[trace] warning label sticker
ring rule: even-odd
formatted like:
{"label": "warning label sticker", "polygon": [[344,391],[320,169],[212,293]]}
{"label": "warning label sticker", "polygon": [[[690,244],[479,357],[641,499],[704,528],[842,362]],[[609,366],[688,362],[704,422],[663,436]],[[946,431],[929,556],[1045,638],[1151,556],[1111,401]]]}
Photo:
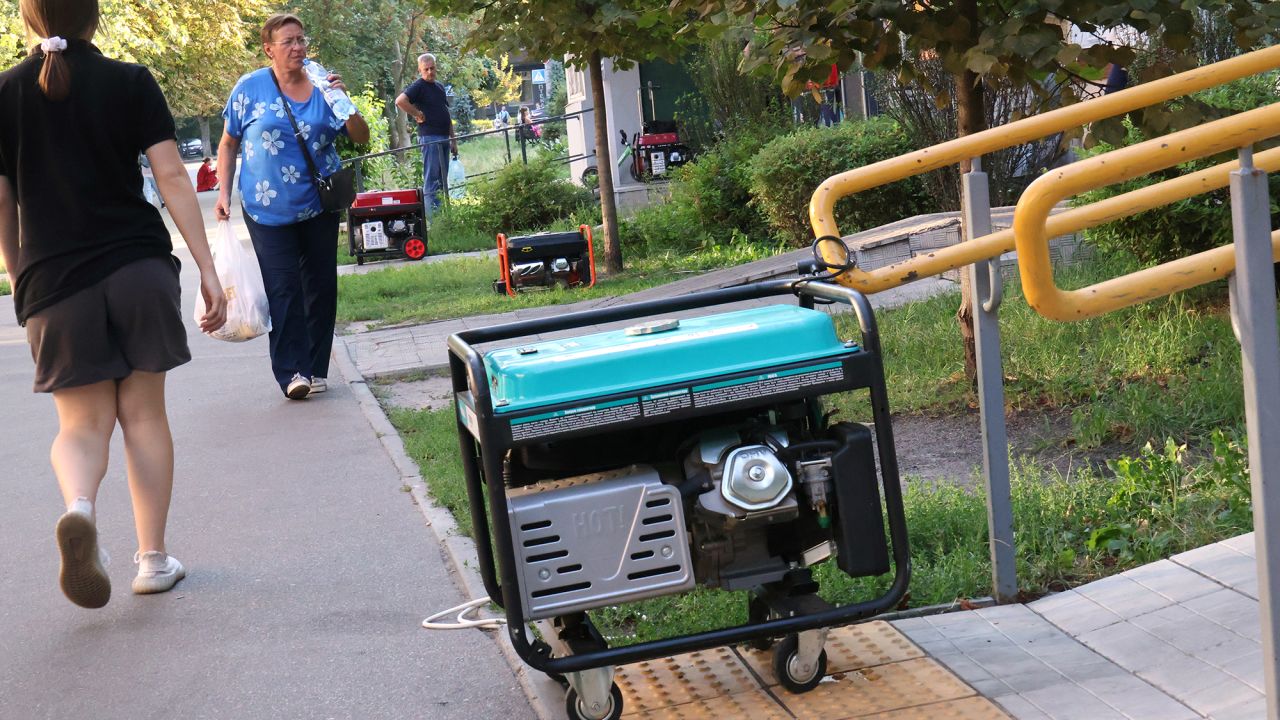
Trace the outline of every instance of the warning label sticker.
{"label": "warning label sticker", "polygon": [[693,400],[695,407],[707,407],[763,397],[814,386],[844,381],[844,370],[840,363],[831,363],[820,366],[740,378],[728,381],[694,387]]}
{"label": "warning label sticker", "polygon": [[647,417],[653,417],[665,415],[680,410],[691,408],[692,402],[689,389],[682,389],[641,396],[643,415]]}
{"label": "warning label sticker", "polygon": [[595,428],[629,421],[640,417],[641,411],[640,404],[635,397],[615,402],[584,406],[511,421],[511,431],[513,441],[549,436],[577,430]]}

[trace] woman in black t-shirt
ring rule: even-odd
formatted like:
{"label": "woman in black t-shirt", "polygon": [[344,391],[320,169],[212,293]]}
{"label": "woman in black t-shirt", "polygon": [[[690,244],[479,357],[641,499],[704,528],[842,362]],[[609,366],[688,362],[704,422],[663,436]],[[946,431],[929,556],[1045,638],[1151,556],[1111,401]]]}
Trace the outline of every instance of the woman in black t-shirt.
{"label": "woman in black t-shirt", "polygon": [[20,11],[28,31],[43,39],[26,60],[0,74],[0,252],[12,277],[16,314],[26,330],[36,368],[35,391],[52,393],[61,426],[50,455],[67,508],[54,529],[61,554],[60,586],[68,598],[82,607],[98,608],[109,602],[110,586],[97,537],[94,503],[107,467],[110,437],[118,423],[123,431],[139,548],[134,560],[140,567],[132,585],[134,593],[165,592],[185,576],[185,568],[165,550],[165,528],[172,490],[173,446],[165,409],[164,388],[166,372],[190,359],[180,306],[177,260],[160,212],[144,199],[138,153],[146,153],[158,188],[199,269],[207,313],[200,319],[200,330],[213,331],[225,323],[225,298],[213,265],[196,196],[177,150],[173,120],[158,86],[146,68],[107,59],[90,43],[99,23],[97,0],[20,0]]}

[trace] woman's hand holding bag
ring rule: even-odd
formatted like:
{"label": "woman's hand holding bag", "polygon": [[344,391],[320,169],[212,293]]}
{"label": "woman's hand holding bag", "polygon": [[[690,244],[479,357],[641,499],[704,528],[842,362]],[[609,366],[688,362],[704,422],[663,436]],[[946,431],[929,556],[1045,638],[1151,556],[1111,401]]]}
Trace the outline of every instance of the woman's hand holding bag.
{"label": "woman's hand holding bag", "polygon": [[[215,269],[226,299],[226,322],[220,328],[206,333],[212,338],[229,342],[243,342],[270,332],[271,326],[268,299],[254,249],[237,238],[228,221],[222,219],[210,243]],[[203,293],[196,300],[195,317],[197,323],[201,323],[207,313]]]}

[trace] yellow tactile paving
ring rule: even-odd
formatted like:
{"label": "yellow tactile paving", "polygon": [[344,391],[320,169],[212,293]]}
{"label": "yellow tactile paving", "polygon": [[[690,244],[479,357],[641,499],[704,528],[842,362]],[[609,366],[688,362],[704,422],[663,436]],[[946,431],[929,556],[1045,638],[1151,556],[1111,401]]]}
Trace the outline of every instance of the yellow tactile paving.
{"label": "yellow tactile paving", "polygon": [[[827,673],[831,674],[923,657],[923,651],[886,621],[874,621],[868,623],[831,629],[825,645],[827,656]],[[772,652],[751,650],[744,646],[739,652],[754,671],[770,685],[778,683],[772,671]]]}
{"label": "yellow tactile paving", "polygon": [[767,693],[761,689],[695,701],[689,703],[635,713],[630,712],[624,704],[624,717],[633,720],[694,720],[703,718],[721,720],[747,719],[754,720],[791,720],[792,716]]}
{"label": "yellow tactile paving", "polygon": [[878,621],[831,630],[827,639],[828,677],[809,693],[793,695],[777,684],[771,669],[771,653],[742,649],[718,648],[620,667],[615,678],[624,698],[624,717],[628,720],[724,719],[783,720],[1007,720],[1007,715],[934,660],[887,622]]}
{"label": "yellow tactile paving", "polygon": [[814,689],[804,694],[792,695],[779,688],[775,693],[783,704],[800,720],[832,720],[851,718],[971,696],[976,692],[932,659],[920,658],[830,675]]}
{"label": "yellow tactile paving", "polygon": [[985,698],[975,696],[957,700],[899,709],[887,712],[864,715],[854,715],[859,720],[1009,720],[1009,716],[991,701]]}
{"label": "yellow tactile paving", "polygon": [[722,696],[737,694],[761,688],[743,663],[729,648],[717,648],[620,667],[615,679],[624,698],[624,713],[641,712]]}

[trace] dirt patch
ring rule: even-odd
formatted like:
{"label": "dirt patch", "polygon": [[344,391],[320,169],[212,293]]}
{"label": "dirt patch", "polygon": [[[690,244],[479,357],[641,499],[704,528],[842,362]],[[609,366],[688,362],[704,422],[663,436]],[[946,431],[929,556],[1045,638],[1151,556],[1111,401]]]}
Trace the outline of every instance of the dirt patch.
{"label": "dirt patch", "polygon": [[[930,482],[950,482],[968,485],[981,482],[983,460],[980,415],[973,411],[964,414],[941,416],[911,415],[895,416],[893,428],[900,473],[903,479],[918,479]],[[1027,456],[1068,476],[1082,468],[1103,468],[1107,459],[1134,452],[1132,448],[1116,445],[1082,450],[1071,441],[1070,411],[1055,410],[1041,413],[1017,413],[1007,416],[1006,421],[1011,457]]]}
{"label": "dirt patch", "polygon": [[446,376],[431,376],[422,379],[379,386],[376,392],[389,405],[402,408],[424,410],[435,410],[452,406],[453,398],[451,379]]}

